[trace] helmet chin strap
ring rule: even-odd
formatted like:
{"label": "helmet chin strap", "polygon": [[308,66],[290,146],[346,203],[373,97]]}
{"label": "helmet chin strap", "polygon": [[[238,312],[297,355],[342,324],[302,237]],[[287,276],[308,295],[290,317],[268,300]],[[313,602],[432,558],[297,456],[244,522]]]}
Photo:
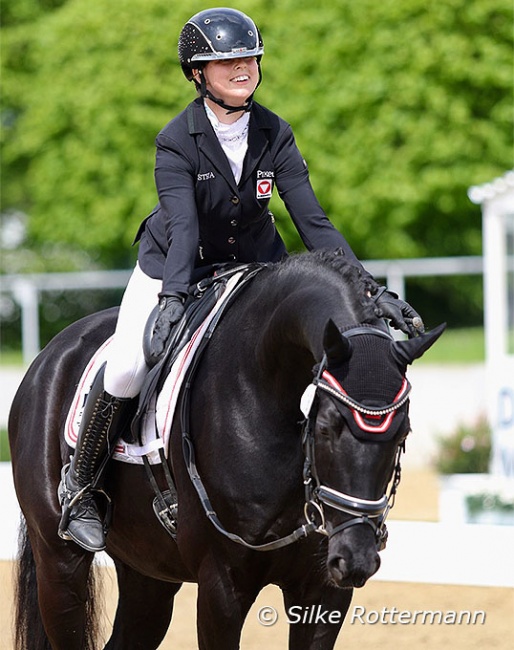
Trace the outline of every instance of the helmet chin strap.
{"label": "helmet chin strap", "polygon": [[[247,112],[252,109],[254,92],[249,96],[244,105],[238,106],[231,106],[225,103],[220,99],[214,96],[206,87],[206,81],[201,68],[198,71],[200,79],[200,84],[196,83],[200,90],[201,96],[209,99],[227,111],[227,114],[232,114],[238,112]],[[259,81],[256,88],[260,85],[262,77],[260,66],[259,64]]]}

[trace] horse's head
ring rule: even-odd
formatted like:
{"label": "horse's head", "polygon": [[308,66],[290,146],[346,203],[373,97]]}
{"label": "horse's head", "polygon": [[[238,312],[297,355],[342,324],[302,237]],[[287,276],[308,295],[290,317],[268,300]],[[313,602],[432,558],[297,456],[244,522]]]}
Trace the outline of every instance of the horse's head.
{"label": "horse's head", "polygon": [[410,386],[405,376],[407,365],[420,356],[435,342],[444,329],[443,325],[424,335],[404,341],[394,341],[385,330],[367,325],[352,328],[341,333],[331,320],[325,329],[324,342],[325,357],[318,370],[316,378],[304,395],[302,409],[308,418],[306,441],[307,456],[311,468],[306,480],[313,484],[313,507],[321,511],[329,539],[327,565],[330,581],[341,587],[360,587],[378,570],[380,563],[378,552],[385,542],[385,518],[392,502],[386,493],[390,481],[394,494],[399,478],[399,456],[410,427],[408,412],[408,398]]}

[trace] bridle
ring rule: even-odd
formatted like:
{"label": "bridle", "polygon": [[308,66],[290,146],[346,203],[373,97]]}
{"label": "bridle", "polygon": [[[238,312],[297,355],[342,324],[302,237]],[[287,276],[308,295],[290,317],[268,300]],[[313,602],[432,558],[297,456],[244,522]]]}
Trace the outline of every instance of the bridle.
{"label": "bridle", "polygon": [[[395,414],[408,400],[411,386],[406,377],[392,403],[382,407],[373,407],[362,404],[350,397],[335,378],[330,374],[326,367],[325,357],[319,367],[316,377],[304,392],[301,402],[301,408],[305,417],[302,436],[305,458],[303,474],[305,489],[305,517],[312,521],[319,515],[320,523],[315,531],[330,537],[350,527],[360,524],[367,524],[373,529],[379,551],[384,547],[387,537],[385,521],[394,504],[398,486],[401,479],[401,455],[405,449],[404,439],[399,445],[396,454],[389,493],[376,500],[369,500],[347,494],[321,484],[318,474],[315,457],[315,424],[318,412],[317,392],[323,391],[349,408],[359,427],[365,431],[379,434],[388,429]],[[323,505],[354,517],[327,531]],[[361,334],[373,334],[390,338],[384,331],[374,328],[359,328],[346,331],[345,336],[353,336]],[[375,426],[368,425],[362,416],[383,417],[382,423]]]}
{"label": "bridle", "polygon": [[[193,442],[189,434],[190,377],[185,383],[186,389],[182,398],[181,418],[182,438],[185,463],[193,485],[198,495],[206,516],[220,533],[235,542],[253,550],[263,551],[276,550],[308,536],[314,532],[330,537],[354,525],[363,524],[371,526],[374,531],[377,545],[380,551],[385,545],[387,535],[385,524],[386,517],[393,506],[401,475],[400,457],[404,449],[404,440],[399,444],[394,465],[390,490],[378,500],[369,500],[346,494],[321,484],[318,474],[315,457],[315,423],[318,411],[317,392],[323,391],[350,408],[357,420],[363,415],[383,416],[390,421],[397,410],[407,402],[411,386],[405,379],[400,390],[392,403],[384,407],[376,408],[364,405],[351,398],[328,371],[326,357],[319,366],[316,377],[303,394],[300,406],[305,418],[302,424],[302,444],[305,457],[303,469],[303,480],[305,493],[304,514],[306,522],[288,535],[264,544],[251,544],[238,535],[227,531],[218,518],[197,469]],[[329,531],[327,530],[324,505],[354,517]],[[389,335],[382,330],[370,327],[356,327],[343,333],[346,337],[362,334],[374,334],[390,339]]]}

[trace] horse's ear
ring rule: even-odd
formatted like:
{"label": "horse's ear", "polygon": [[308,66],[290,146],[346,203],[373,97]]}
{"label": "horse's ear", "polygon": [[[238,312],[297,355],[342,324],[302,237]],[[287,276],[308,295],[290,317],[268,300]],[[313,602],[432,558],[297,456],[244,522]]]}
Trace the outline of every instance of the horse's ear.
{"label": "horse's ear", "polygon": [[436,341],[442,334],[446,327],[446,323],[442,323],[429,332],[421,335],[417,337],[406,340],[396,341],[391,346],[392,353],[395,359],[400,365],[405,366],[412,363],[416,359],[421,357]]}
{"label": "horse's ear", "polygon": [[327,357],[327,365],[338,365],[351,357],[351,345],[349,340],[343,336],[331,318],[329,320],[325,328],[323,343],[323,347]]}

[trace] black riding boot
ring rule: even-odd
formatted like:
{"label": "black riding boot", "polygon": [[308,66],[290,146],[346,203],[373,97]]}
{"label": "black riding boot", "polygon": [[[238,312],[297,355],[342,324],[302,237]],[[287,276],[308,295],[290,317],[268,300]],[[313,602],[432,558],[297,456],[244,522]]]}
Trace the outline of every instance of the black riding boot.
{"label": "black riding boot", "polygon": [[80,426],[76,449],[70,463],[63,468],[58,494],[62,509],[62,515],[58,531],[60,538],[73,541],[88,551],[96,552],[104,549],[106,531],[92,491],[99,489],[99,482],[106,464],[113,451],[115,442],[134,413],[136,400],[116,398],[105,391],[103,381],[105,364],[97,374],[87,397]]}

